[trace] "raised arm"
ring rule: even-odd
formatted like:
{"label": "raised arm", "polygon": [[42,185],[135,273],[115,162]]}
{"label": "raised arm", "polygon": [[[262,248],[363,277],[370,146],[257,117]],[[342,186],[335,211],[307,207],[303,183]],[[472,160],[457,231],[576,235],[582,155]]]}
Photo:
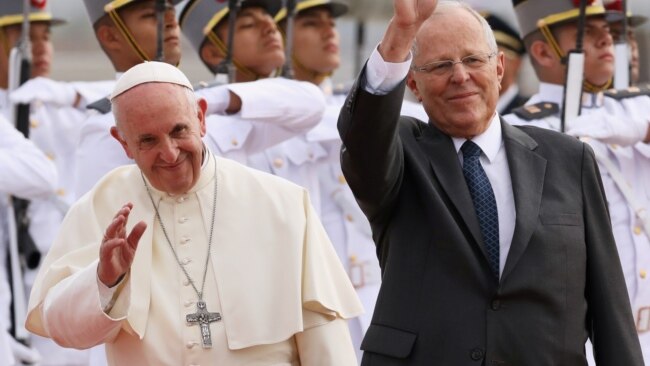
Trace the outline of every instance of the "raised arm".
{"label": "raised arm", "polygon": [[[322,119],[325,109],[325,100],[322,91],[311,83],[278,78],[271,78],[252,82],[238,83],[198,90],[197,95],[206,99],[208,103],[208,114],[230,114],[227,119],[211,118],[206,122],[218,124],[217,126],[208,126],[208,134],[229,135],[220,131],[230,129],[229,123],[250,124],[250,130],[238,144],[249,153],[259,152],[297,135],[305,133],[318,124]],[[217,141],[219,136],[213,136]],[[224,94],[224,89],[229,92]]]}
{"label": "raised arm", "polygon": [[[343,144],[341,155],[343,172],[359,204],[372,222],[380,212],[388,212],[397,196],[403,169],[404,155],[398,131],[398,123],[405,85],[404,80],[407,71],[403,70],[404,62],[408,60],[410,51],[416,35],[423,22],[429,18],[438,2],[434,0],[419,1],[415,0],[394,0],[395,13],[377,50],[370,58],[342,108],[339,118],[338,127]],[[401,68],[400,75],[390,75],[384,70]],[[397,82],[387,81],[397,79]]]}

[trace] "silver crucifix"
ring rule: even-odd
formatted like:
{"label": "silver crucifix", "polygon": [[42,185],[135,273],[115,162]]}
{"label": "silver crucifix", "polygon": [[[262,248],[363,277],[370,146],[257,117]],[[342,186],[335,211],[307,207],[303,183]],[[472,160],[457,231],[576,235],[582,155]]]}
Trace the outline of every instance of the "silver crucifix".
{"label": "silver crucifix", "polygon": [[211,348],[212,344],[211,335],[209,325],[212,322],[220,321],[222,319],[220,313],[211,313],[207,311],[206,304],[204,301],[200,300],[197,303],[197,312],[190,314],[186,314],[186,322],[190,325],[198,324],[200,327],[202,342],[202,348]]}

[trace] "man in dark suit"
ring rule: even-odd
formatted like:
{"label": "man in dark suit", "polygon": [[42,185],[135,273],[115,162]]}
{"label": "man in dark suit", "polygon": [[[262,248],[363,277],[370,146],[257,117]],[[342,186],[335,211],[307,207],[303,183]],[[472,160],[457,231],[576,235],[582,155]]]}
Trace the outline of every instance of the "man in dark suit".
{"label": "man in dark suit", "polygon": [[[383,282],[371,324],[361,347],[365,351],[362,365],[436,365],[563,366],[586,365],[584,343],[589,336],[594,343],[597,365],[643,365],[596,162],[590,148],[577,140],[554,132],[528,127],[513,127],[503,122],[495,111],[504,59],[485,20],[463,3],[431,0],[394,0],[395,14],[377,50],[373,53],[341,111],[339,129],[343,141],[342,164],[346,178],[371,223],[383,274]],[[421,99],[430,119],[429,124],[399,115],[405,84]]]}

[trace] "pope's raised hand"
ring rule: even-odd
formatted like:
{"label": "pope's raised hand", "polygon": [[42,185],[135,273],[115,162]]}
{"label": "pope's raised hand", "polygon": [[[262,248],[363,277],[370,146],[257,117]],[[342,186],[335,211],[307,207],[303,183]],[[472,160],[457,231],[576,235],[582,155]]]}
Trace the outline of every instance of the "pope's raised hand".
{"label": "pope's raised hand", "polygon": [[146,224],[142,221],[138,222],[127,236],[127,229],[126,227],[130,213],[133,207],[132,203],[127,203],[119,210],[106,230],[100,248],[98,271],[98,278],[104,284],[109,287],[114,286],[119,280],[130,268],[140,239],[146,228]]}

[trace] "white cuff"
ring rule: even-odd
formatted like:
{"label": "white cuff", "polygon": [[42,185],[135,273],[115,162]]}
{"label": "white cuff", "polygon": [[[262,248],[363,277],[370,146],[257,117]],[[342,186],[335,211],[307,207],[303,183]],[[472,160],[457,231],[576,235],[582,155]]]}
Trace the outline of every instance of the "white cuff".
{"label": "white cuff", "polygon": [[125,279],[127,275],[124,275],[117,284],[110,288],[100,281],[98,277],[96,278],[98,287],[99,293],[100,304],[103,311],[108,314],[114,305],[116,300],[116,293],[122,283]]}
{"label": "white cuff", "polygon": [[196,95],[200,97],[205,99],[208,105],[206,113],[207,115],[214,114],[226,114],[226,111],[230,103],[230,93],[229,89],[227,85],[221,85],[202,89],[196,91]]}
{"label": "white cuff", "polygon": [[366,71],[366,83],[363,87],[366,91],[376,95],[386,95],[401,83],[407,75],[412,61],[412,55],[410,52],[406,61],[399,63],[394,63],[386,62],[379,53],[377,45],[367,62]]}

